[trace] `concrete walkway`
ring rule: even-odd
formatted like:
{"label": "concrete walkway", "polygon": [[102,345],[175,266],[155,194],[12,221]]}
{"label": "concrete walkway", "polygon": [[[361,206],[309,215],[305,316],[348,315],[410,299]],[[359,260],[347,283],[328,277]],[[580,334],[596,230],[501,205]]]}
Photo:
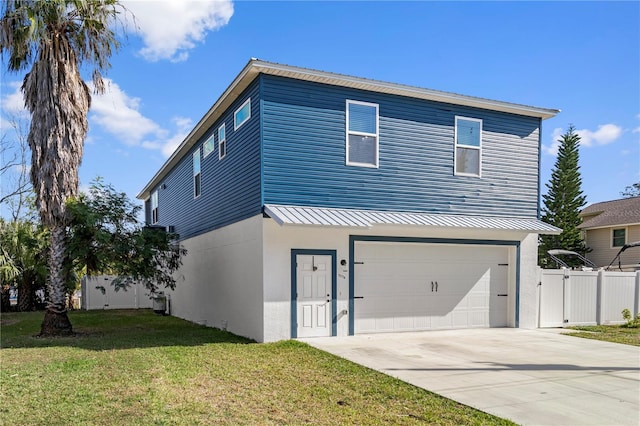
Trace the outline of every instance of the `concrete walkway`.
{"label": "concrete walkway", "polygon": [[310,345],[489,413],[526,425],[640,425],[640,348],[631,346],[566,336],[550,331],[502,328],[495,329],[456,330],[301,339]]}

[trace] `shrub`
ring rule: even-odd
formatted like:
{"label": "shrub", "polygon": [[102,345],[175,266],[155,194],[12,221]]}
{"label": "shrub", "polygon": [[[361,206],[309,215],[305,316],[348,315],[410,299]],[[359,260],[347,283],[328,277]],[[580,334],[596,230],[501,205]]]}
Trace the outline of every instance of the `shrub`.
{"label": "shrub", "polygon": [[630,328],[640,328],[640,313],[639,313],[634,317],[632,317],[630,310],[625,308],[622,312],[623,319],[624,319],[628,322],[622,326]]}

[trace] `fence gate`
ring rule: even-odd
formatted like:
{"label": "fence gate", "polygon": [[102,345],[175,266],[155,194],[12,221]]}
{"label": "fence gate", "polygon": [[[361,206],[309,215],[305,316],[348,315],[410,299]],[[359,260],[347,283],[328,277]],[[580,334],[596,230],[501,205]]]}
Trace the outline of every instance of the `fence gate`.
{"label": "fence gate", "polygon": [[633,315],[637,315],[640,305],[640,272],[592,271],[576,271],[565,269],[557,270],[541,270],[539,290],[539,312],[538,323],[539,327],[559,327],[571,325],[619,324],[624,322],[621,313],[623,309],[629,309]]}

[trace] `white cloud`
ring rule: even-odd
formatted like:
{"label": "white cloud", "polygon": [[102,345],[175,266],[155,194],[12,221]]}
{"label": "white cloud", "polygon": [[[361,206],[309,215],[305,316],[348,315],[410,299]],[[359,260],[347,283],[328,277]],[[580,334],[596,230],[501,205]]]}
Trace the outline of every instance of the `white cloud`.
{"label": "white cloud", "polygon": [[[193,124],[189,118],[177,117],[172,119],[174,129],[170,130],[164,128],[141,113],[141,99],[134,97],[130,97],[120,88],[118,84],[109,79],[104,79],[106,90],[104,94],[92,94],[92,99],[89,120],[90,127],[98,126],[121,142],[129,146],[140,146],[147,149],[159,150],[165,157],[170,156],[188,134]],[[1,116],[0,127],[5,131],[12,116],[28,116],[28,112],[24,107],[23,96],[20,88],[21,82],[10,82],[2,84],[10,89],[0,99]],[[94,143],[95,134],[89,134],[85,143],[90,144]],[[93,82],[88,82],[89,87],[93,90]]]}
{"label": "white cloud", "polygon": [[621,127],[614,124],[607,124],[603,125],[599,125],[597,131],[592,131],[587,129],[577,130],[576,132],[581,138],[581,145],[589,147],[595,145],[606,145],[611,143],[618,139],[622,134],[623,131]]}
{"label": "white cloud", "polygon": [[[105,79],[106,91],[102,94],[93,94],[90,112],[90,118],[91,124],[97,124],[102,127],[108,132],[117,137],[122,141],[129,145],[140,145],[144,138],[150,135],[160,138],[164,136],[165,131],[155,122],[145,117],[139,112],[140,102],[140,98],[130,97],[115,83],[109,79]],[[93,89],[91,81],[88,85]]]}
{"label": "white cloud", "polygon": [[9,88],[8,94],[4,95],[0,98],[0,104],[3,114],[6,114],[19,116],[28,115],[28,112],[25,107],[23,94],[20,88],[22,83],[18,81],[14,81],[3,84]]}
{"label": "white cloud", "polygon": [[[614,124],[607,124],[603,125],[599,125],[597,130],[593,131],[588,129],[576,130],[575,132],[581,137],[580,145],[584,147],[591,147],[597,145],[606,145],[614,142],[619,139],[623,132],[622,128]],[[565,132],[565,130],[561,128],[555,128],[552,133],[551,138],[551,144],[542,146],[542,152],[555,156],[557,155],[560,144],[559,140]]]}
{"label": "white cloud", "polygon": [[146,117],[140,112],[141,102],[139,98],[129,96],[113,81],[105,79],[106,90],[104,94],[92,96],[92,102],[89,119],[91,125],[97,124],[101,128],[129,146],[140,146],[147,149],[160,150],[164,156],[168,157],[183,140],[191,128],[192,124],[191,120],[179,117],[172,119],[176,129],[172,132],[162,127],[154,121]]}
{"label": "white cloud", "polygon": [[551,140],[552,141],[550,145],[542,145],[542,150],[543,152],[553,156],[556,156],[558,152],[559,146],[560,145],[559,140],[561,136],[564,132],[562,128],[555,128],[552,133]]}
{"label": "white cloud", "polygon": [[189,50],[193,48],[199,43],[203,42],[209,32],[214,31],[224,26],[228,23],[234,12],[232,0],[127,0],[122,3],[134,16],[135,23],[130,25],[136,26],[146,46],[138,52],[148,61],[155,61],[166,59],[176,62],[184,61],[188,58]]}

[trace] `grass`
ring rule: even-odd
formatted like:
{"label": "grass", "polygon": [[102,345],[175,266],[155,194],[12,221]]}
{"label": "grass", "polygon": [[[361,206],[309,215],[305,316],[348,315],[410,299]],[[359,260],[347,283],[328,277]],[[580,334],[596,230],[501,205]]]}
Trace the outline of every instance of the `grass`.
{"label": "grass", "polygon": [[599,325],[595,326],[574,326],[566,328],[574,331],[575,332],[563,333],[568,335],[623,344],[638,346],[640,346],[640,328],[630,328],[623,325]]}
{"label": "grass", "polygon": [[35,338],[43,313],[2,314],[0,343],[0,423],[16,425],[186,425],[209,424],[456,424],[513,424],[507,421],[476,410],[316,349],[297,341],[257,344],[226,332],[189,323],[176,318],[157,316],[149,310],[134,311],[83,311],[70,313],[76,337],[50,339]]}

